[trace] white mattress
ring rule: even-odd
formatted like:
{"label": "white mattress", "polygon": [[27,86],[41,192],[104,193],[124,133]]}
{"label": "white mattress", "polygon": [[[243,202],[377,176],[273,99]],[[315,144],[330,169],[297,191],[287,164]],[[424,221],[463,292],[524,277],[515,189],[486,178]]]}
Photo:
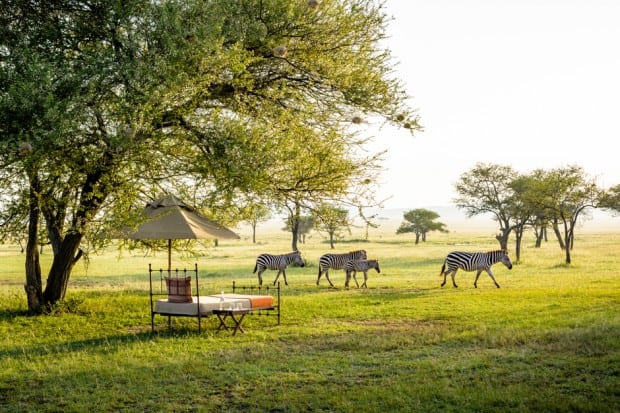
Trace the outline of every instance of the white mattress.
{"label": "white mattress", "polygon": [[155,303],[154,312],[159,314],[182,315],[194,316],[198,314],[198,307],[201,315],[211,315],[213,310],[219,309],[221,304],[224,309],[252,309],[252,301],[248,298],[232,294],[217,294],[219,295],[207,296],[193,297],[193,302],[184,303],[170,302],[166,299],[158,299]]}

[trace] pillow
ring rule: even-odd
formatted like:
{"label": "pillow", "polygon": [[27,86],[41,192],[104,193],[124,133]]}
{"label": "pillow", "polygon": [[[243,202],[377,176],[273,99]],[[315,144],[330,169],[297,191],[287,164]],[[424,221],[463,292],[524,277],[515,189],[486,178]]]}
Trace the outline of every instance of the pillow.
{"label": "pillow", "polygon": [[173,278],[165,277],[168,295],[168,302],[181,303],[192,302],[191,277],[179,278]]}

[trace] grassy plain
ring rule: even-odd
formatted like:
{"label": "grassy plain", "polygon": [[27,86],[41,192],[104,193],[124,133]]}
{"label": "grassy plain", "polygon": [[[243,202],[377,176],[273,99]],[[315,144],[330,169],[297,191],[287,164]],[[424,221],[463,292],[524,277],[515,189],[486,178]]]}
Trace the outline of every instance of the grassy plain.
{"label": "grassy plain", "polygon": [[[501,290],[483,273],[475,290],[472,273],[457,273],[458,289],[440,286],[439,272],[444,256],[453,249],[486,251],[498,247],[491,234],[432,234],[426,243],[415,246],[411,237],[380,234],[337,244],[336,253],[365,247],[370,257],[380,259],[382,274],[369,273],[368,289],[344,289],[344,273],[333,270],[331,277],[337,288],[330,288],[324,279],[316,286],[318,258],[330,248],[318,235],[299,246],[309,265],[288,270],[289,287],[283,287],[283,317],[278,327],[272,317],[249,316],[244,324],[247,334],[215,333],[216,319],[203,320],[203,333],[198,333],[195,319],[173,318],[173,329],[167,329],[165,318],[156,318],[157,332],[150,333],[147,265],[166,266],[166,255],[146,256],[111,250],[90,257],[88,268],[79,263],[71,279],[66,305],[51,315],[33,317],[27,314],[23,283],[23,258],[17,247],[0,245],[0,409],[4,412],[115,412],[119,411],[234,412],[618,412],[620,404],[620,239],[616,233],[577,235],[571,266],[563,265],[564,255],[553,240],[537,249],[526,239],[521,260],[511,271],[499,264],[493,268]],[[174,265],[191,267],[198,262],[203,292],[212,293],[230,289],[232,279],[241,284],[257,284],[252,272],[255,258],[260,252],[287,253],[291,246],[286,234],[273,232],[252,243],[248,240],[224,242],[195,258],[174,255]],[[265,281],[271,282],[276,273],[268,270]],[[43,254],[44,266],[51,254]]]}

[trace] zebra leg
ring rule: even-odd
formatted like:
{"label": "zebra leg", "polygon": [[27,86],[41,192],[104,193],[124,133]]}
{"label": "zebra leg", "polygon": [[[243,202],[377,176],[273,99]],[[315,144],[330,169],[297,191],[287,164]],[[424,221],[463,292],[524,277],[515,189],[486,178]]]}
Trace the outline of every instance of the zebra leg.
{"label": "zebra leg", "polygon": [[275,285],[282,271],[283,270],[279,269],[277,274],[274,280],[273,284]]}
{"label": "zebra leg", "polygon": [[351,273],[348,271],[346,271],[345,280],[345,288],[348,288],[349,286],[349,282],[351,277]]}
{"label": "zebra leg", "polygon": [[[285,269],[283,269],[282,272],[283,278],[286,286],[288,286],[288,283],[287,282]],[[275,281],[274,284],[275,286]]]}
{"label": "zebra leg", "polygon": [[325,277],[328,281],[331,287],[335,287],[334,286],[330,279],[329,280],[329,276],[328,274],[329,270],[327,269],[325,272]]}
{"label": "zebra leg", "polygon": [[319,283],[322,273],[322,269],[320,264],[319,263],[319,268],[318,275],[316,283],[317,287],[319,284]]}
{"label": "zebra leg", "polygon": [[356,272],[358,272],[354,270],[353,273],[353,278],[356,284],[357,289],[358,288],[360,287],[358,282],[356,278]]}
{"label": "zebra leg", "polygon": [[455,276],[458,269],[458,268],[454,270],[453,270],[451,274],[452,282],[453,282],[453,286],[454,288],[458,288],[458,286],[455,281]]}
{"label": "zebra leg", "polygon": [[477,288],[477,282],[481,273],[484,270],[478,270],[476,274],[475,280],[474,283],[474,287]]}
{"label": "zebra leg", "polygon": [[364,271],[364,281],[362,285],[361,286],[361,287],[366,288],[367,288],[367,271]]}
{"label": "zebra leg", "polygon": [[455,282],[455,278],[456,270],[449,270],[443,273],[444,279],[444,280],[441,285],[442,288],[446,283],[448,274],[451,276],[454,287],[458,287]]}
{"label": "zebra leg", "polygon": [[259,285],[262,285],[263,281],[262,276],[263,271],[264,273],[264,269],[260,269],[257,274],[258,275],[258,279]]}
{"label": "zebra leg", "polygon": [[490,268],[487,271],[488,274],[494,283],[497,288],[500,288],[500,286],[496,281],[494,277]]}

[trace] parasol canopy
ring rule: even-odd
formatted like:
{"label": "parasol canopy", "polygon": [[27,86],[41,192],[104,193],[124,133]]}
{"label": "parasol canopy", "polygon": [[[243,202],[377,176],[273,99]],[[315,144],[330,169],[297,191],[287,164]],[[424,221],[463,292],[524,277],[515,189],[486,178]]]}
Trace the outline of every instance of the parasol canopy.
{"label": "parasol canopy", "polygon": [[168,240],[168,271],[171,271],[171,240],[176,239],[240,239],[236,233],[214,221],[201,215],[192,207],[172,195],[167,195],[148,204],[145,209],[146,221],[133,232],[128,233],[126,238],[135,240],[156,239]]}

